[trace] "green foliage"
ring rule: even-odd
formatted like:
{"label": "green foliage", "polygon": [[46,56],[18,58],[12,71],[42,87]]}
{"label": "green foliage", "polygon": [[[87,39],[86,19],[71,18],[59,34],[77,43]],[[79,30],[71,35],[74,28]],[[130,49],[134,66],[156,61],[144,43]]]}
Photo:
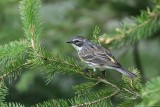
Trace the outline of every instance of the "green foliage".
{"label": "green foliage", "polygon": [[129,88],[136,89],[134,90],[140,91],[140,90],[142,87],[140,74],[138,70],[139,69],[135,69],[133,68],[128,71],[133,71],[133,74],[134,72],[137,76],[136,79],[135,77],[133,81],[132,79],[125,76],[122,76],[122,78],[126,86]]}
{"label": "green foliage", "polygon": [[0,84],[0,101],[1,103],[5,101],[5,97],[8,93],[8,89],[5,85],[3,81],[1,81]]}
{"label": "green foliage", "polygon": [[158,78],[154,78],[147,82],[145,86],[145,88],[144,86],[141,90],[142,102],[135,107],[142,107],[146,106],[150,107],[155,106],[159,106],[160,104],[160,77],[156,77]]}
{"label": "green foliage", "polygon": [[1,106],[5,107],[26,107],[24,105],[17,103],[6,103]]}
{"label": "green foliage", "polygon": [[[22,0],[20,4],[20,9],[24,32],[27,41],[12,42],[9,44],[0,47],[0,63],[3,69],[1,73],[1,81],[5,76],[12,77],[17,77],[22,71],[22,70],[27,68],[34,69],[39,69],[47,75],[47,81],[50,81],[56,72],[62,72],[60,73],[79,75],[86,78],[87,82],[74,86],[76,93],[75,97],[69,99],[65,99],[54,100],[54,99],[37,104],[32,107],[69,107],[67,106],[76,107],[81,107],[85,106],[90,107],[105,107],[109,105],[115,106],[117,104],[112,104],[112,97],[122,101],[118,105],[121,107],[126,106],[135,106],[139,107],[146,106],[153,106],[160,105],[160,99],[159,95],[160,89],[160,77],[155,78],[148,82],[147,82],[146,86],[142,86],[140,76],[137,69],[132,68],[130,71],[137,74],[137,77],[133,79],[124,76],[122,79],[124,81],[119,81],[113,80],[112,82],[108,81],[107,76],[101,76],[97,75],[93,72],[83,72],[85,67],[78,62],[74,59],[64,55],[58,55],[56,56],[44,49],[40,48],[38,40],[41,32],[40,9],[40,0]],[[157,33],[160,28],[159,2],[157,1],[152,13],[149,8],[148,10],[142,12],[141,15],[133,19],[133,25],[128,23],[124,25],[121,29],[117,29],[117,33],[116,31],[113,37],[110,34],[109,42],[106,42],[106,37],[102,37],[100,40],[105,43],[118,44],[122,43],[123,45],[128,42],[131,43],[135,43],[136,41],[150,37]],[[10,103],[5,102],[5,98],[8,93],[8,90],[3,82],[0,83],[0,106],[9,107],[25,107],[18,103]],[[100,45],[98,37],[100,31],[100,27],[96,27],[93,33],[94,41]],[[143,100],[140,103],[139,99]],[[94,90],[95,87],[99,87]]]}
{"label": "green foliage", "polygon": [[38,36],[40,35],[41,27],[40,14],[39,10],[40,12],[40,0],[22,0],[20,3],[20,9],[21,17],[23,25],[24,33],[28,41],[29,40],[31,43],[31,47],[34,48],[38,48]]}
{"label": "green foliage", "polygon": [[38,104],[32,107],[50,107],[54,106],[59,107],[68,107],[70,105],[72,107],[78,107],[82,106],[91,107],[96,107],[104,105],[106,106],[107,104],[106,102],[108,98],[112,97],[114,95],[119,93],[117,92],[112,93],[111,89],[110,91],[109,91],[105,89],[103,90],[102,90],[90,93],[92,92],[89,92],[89,93],[79,96],[78,96],[70,100],[53,100],[47,101],[41,104]]}
{"label": "green foliage", "polygon": [[120,107],[132,107],[136,104],[133,103],[135,102],[129,99],[124,99],[126,100],[117,106]]}
{"label": "green foliage", "polygon": [[88,93],[77,96],[74,98],[70,100],[70,102],[72,106],[73,107],[86,106],[90,106],[88,107],[93,106],[95,105],[93,104],[97,104],[103,102],[105,99],[106,103],[108,99],[113,96],[119,93],[119,91],[112,92],[114,91],[112,90],[103,89],[93,92],[88,92]]}
{"label": "green foliage", "polygon": [[4,82],[2,81],[0,81],[0,106],[3,107],[25,107],[23,105],[16,103],[5,103],[5,96],[8,95],[8,88],[6,87]]}
{"label": "green foliage", "polygon": [[[0,77],[1,79],[5,77],[14,71],[19,70],[17,69],[21,69],[22,63],[23,65],[26,61],[27,51],[29,49],[28,45],[26,41],[22,41],[18,42],[19,41],[15,41],[13,42],[12,42],[3,46],[0,46],[0,63],[3,71],[1,71],[1,75]],[[11,76],[10,74],[10,78],[12,76],[16,78],[18,74],[15,74],[19,72],[14,72]]]}
{"label": "green foliage", "polygon": [[98,82],[97,83],[93,82],[86,82],[78,85],[76,85],[72,88],[76,91],[76,94],[86,94],[84,93],[88,91],[91,90],[91,88],[93,88],[96,84],[97,86]]}
{"label": "green foliage", "polygon": [[19,41],[13,41],[15,42],[10,42],[10,43],[3,46],[0,46],[0,65],[2,66],[6,65],[4,66],[7,66],[14,62],[18,59],[23,59],[24,57],[24,55],[27,49],[28,48],[27,43],[26,41],[22,41],[18,42]]}
{"label": "green foliage", "polygon": [[68,101],[62,100],[52,100],[44,102],[41,104],[37,104],[34,106],[31,107],[68,107],[69,106],[67,102]]}
{"label": "green foliage", "polygon": [[40,49],[38,56],[34,57],[32,60],[34,67],[35,67],[39,69],[45,73],[47,74],[47,81],[49,82],[52,78],[56,72],[60,72],[68,74],[76,74],[83,75],[84,73],[83,74],[83,69],[77,61],[72,58],[68,57],[69,56],[64,56],[60,55],[54,56],[51,54],[50,54],[46,51],[41,51]]}
{"label": "green foliage", "polygon": [[100,37],[98,37],[101,30],[98,26],[96,26],[93,32],[93,35],[94,39],[93,39],[95,43],[99,44],[100,46],[100,43],[98,39]]}
{"label": "green foliage", "polygon": [[133,18],[132,21],[122,21],[124,22],[121,28],[117,28],[115,33],[110,35],[103,35],[103,36],[100,40],[102,43],[109,44],[112,46],[123,46],[127,43],[131,43],[133,44],[137,42],[138,40],[145,39],[156,35],[154,34],[159,31],[160,27],[160,17],[159,12],[160,10],[159,5],[157,2],[152,10],[152,12],[148,7],[146,11],[142,11],[140,16],[136,17]]}

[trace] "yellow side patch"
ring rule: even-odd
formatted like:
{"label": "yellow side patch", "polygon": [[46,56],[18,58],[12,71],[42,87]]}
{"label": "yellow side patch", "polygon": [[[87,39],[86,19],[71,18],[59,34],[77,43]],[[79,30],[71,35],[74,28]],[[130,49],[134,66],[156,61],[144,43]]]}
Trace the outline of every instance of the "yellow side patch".
{"label": "yellow side patch", "polygon": [[112,57],[108,56],[109,57],[111,61],[115,63],[115,61]]}

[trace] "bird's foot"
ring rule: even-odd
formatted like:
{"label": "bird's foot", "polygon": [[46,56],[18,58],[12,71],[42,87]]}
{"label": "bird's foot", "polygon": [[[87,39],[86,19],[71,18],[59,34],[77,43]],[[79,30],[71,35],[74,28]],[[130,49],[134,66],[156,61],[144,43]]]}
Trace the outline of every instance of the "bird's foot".
{"label": "bird's foot", "polygon": [[96,76],[94,75],[92,69],[86,68],[85,67],[84,72],[86,72],[87,76],[91,77],[92,78]]}

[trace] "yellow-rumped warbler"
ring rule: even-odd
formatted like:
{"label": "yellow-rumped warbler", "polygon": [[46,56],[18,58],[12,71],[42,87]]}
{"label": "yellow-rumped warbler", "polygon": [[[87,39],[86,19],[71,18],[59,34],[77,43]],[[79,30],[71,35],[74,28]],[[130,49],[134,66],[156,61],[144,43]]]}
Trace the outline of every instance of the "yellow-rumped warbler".
{"label": "yellow-rumped warbler", "polygon": [[88,64],[88,66],[92,67],[95,72],[96,68],[104,69],[108,68],[109,69],[114,69],[125,75],[126,75],[131,78],[137,77],[136,76],[136,75],[130,72],[126,69],[122,67],[112,55],[109,51],[102,47],[93,43],[85,38],[81,36],[78,36],[72,39],[72,40],[67,42],[67,43],[71,43],[73,46],[78,52],[78,54],[80,58],[83,61],[87,64]]}

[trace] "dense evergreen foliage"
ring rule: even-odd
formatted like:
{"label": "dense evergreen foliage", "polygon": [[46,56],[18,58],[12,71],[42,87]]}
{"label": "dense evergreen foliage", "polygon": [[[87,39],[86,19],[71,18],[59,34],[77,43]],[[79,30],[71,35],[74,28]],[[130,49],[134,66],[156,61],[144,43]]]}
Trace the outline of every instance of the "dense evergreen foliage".
{"label": "dense evergreen foliage", "polygon": [[[41,8],[41,4],[40,0],[22,0],[20,3],[20,12],[22,23],[23,30],[25,38],[18,41],[14,41],[4,45],[0,45],[0,63],[1,67],[0,76],[0,107],[24,107],[24,105],[16,102],[10,102],[6,101],[6,96],[10,93],[6,85],[6,81],[9,79],[9,83],[15,81],[23,72],[28,70],[35,69],[43,73],[42,78],[46,77],[44,81],[51,82],[54,77],[57,73],[80,76],[85,80],[79,84],[73,86],[75,96],[73,98],[61,99],[52,99],[32,105],[34,107],[69,107],[67,106],[76,107],[105,107],[109,106],[128,107],[149,107],[156,106],[160,105],[160,77],[158,76],[148,81],[145,84],[141,83],[143,74],[139,70],[134,67],[130,67],[130,71],[138,75],[136,78],[132,79],[122,75],[122,80],[111,79],[106,76],[102,76],[91,71],[84,72],[86,65],[85,65],[73,57],[63,53],[59,52],[55,55],[50,51],[46,49],[39,41],[40,36],[45,28],[42,23],[40,12]],[[95,42],[102,45],[107,45],[111,49],[125,46],[127,44],[135,45],[139,40],[149,39],[153,38],[159,35],[160,27],[160,0],[154,0],[152,7],[148,7],[145,11],[141,11],[140,15],[133,17],[131,22],[124,21],[123,25],[118,28],[110,34],[105,33],[100,35],[100,27],[95,27],[93,34],[90,38]],[[93,10],[95,4],[88,6]],[[81,3],[86,2],[83,0],[78,2]],[[73,14],[77,15],[76,13]]]}

